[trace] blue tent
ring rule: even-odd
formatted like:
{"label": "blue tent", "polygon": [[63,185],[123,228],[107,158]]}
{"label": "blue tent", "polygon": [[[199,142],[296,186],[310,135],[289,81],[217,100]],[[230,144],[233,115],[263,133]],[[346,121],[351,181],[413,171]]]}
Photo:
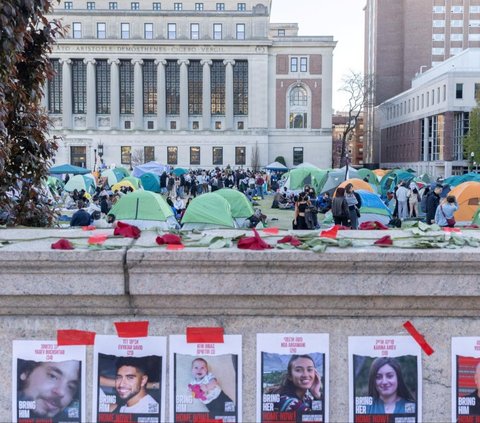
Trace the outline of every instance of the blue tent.
{"label": "blue tent", "polygon": [[168,173],[170,170],[170,166],[161,164],[161,163],[153,161],[149,162],[141,165],[135,166],[134,171],[133,169],[132,175],[138,178],[144,174],[147,173],[152,173],[160,176],[164,171]]}
{"label": "blue tent", "polygon": [[141,174],[140,179],[144,190],[160,193],[160,179],[158,175],[151,173],[146,173],[142,175]]}
{"label": "blue tent", "polygon": [[62,164],[64,165],[59,165],[51,167],[49,171],[50,174],[75,174],[73,175],[82,174],[87,174],[91,172],[91,170],[82,167],[76,166],[69,164]]}
{"label": "blue tent", "polygon": [[379,195],[365,190],[356,190],[355,192],[359,194],[362,200],[362,204],[360,210],[361,215],[359,219],[359,223],[370,221],[377,221],[387,226],[391,219],[392,214],[390,210],[381,199]]}

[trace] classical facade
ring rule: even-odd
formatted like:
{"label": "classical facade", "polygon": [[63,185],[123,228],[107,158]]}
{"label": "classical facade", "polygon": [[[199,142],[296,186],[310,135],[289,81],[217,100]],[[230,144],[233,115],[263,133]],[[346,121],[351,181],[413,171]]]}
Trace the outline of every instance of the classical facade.
{"label": "classical facade", "polygon": [[413,81],[412,88],[383,102],[375,111],[379,119],[381,138],[380,163],[382,167],[392,168],[398,167],[415,169],[419,175],[426,172],[437,177],[447,177],[453,174],[463,174],[468,164],[463,147],[463,139],[469,129],[469,113],[480,101],[480,48],[468,49],[419,75]]}
{"label": "classical facade", "polygon": [[67,37],[59,40],[50,57],[57,75],[46,85],[44,102],[54,125],[52,134],[60,137],[56,163],[66,162],[90,168],[98,166],[100,157],[107,164],[132,165],[132,157],[146,161],[155,160],[174,166],[211,168],[217,166],[262,166],[282,155],[290,166],[308,161],[324,168],[331,165],[332,53],[336,43],[328,36],[298,36],[297,24],[274,24],[270,22],[271,0],[213,2],[175,1],[150,2],[62,0],[51,17],[60,19],[70,28]]}
{"label": "classical facade", "polygon": [[365,121],[365,163],[376,163],[380,162],[380,133],[377,118],[374,114],[374,107],[404,91],[411,89],[411,81],[418,75],[468,48],[480,48],[480,0],[367,0],[365,10],[365,57],[364,72],[372,77],[374,85],[367,103]]}

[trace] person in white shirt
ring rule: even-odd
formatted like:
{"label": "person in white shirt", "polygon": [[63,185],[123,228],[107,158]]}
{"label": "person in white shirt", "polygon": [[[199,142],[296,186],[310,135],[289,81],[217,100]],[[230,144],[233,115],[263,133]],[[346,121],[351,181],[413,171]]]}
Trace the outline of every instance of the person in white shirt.
{"label": "person in white shirt", "polygon": [[396,197],[398,205],[398,218],[403,219],[407,218],[408,214],[408,197],[409,191],[405,186],[404,182],[402,180],[398,186],[396,193]]}
{"label": "person in white shirt", "polygon": [[146,388],[148,381],[148,377],[143,358],[129,357],[120,357],[116,363],[116,369],[115,388],[118,396],[123,403],[119,409],[119,413],[151,414],[155,414],[159,413],[159,404],[152,396],[148,394]]}

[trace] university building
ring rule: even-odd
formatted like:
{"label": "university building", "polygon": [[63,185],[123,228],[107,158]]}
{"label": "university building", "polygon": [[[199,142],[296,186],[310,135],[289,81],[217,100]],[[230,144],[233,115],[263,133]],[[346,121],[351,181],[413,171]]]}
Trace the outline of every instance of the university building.
{"label": "university building", "polygon": [[365,56],[364,73],[371,76],[375,84],[369,95],[365,112],[365,162],[378,165],[381,160],[379,117],[374,114],[375,107],[412,87],[412,80],[418,75],[469,48],[480,48],[480,0],[367,0],[365,10]]}
{"label": "university building", "polygon": [[100,157],[106,164],[131,165],[133,157],[145,162],[155,160],[173,166],[211,168],[217,166],[249,167],[265,165],[282,155],[289,166],[308,161],[323,168],[330,167],[332,136],[332,55],[335,44],[331,36],[298,36],[298,24],[277,24],[269,22],[272,0],[236,1],[166,1],[158,2],[62,0],[50,17],[59,19],[70,28],[65,38],[59,40],[50,56],[56,75],[45,87],[44,104],[53,123],[52,135],[59,137],[59,149],[56,160],[90,168],[98,167]]}

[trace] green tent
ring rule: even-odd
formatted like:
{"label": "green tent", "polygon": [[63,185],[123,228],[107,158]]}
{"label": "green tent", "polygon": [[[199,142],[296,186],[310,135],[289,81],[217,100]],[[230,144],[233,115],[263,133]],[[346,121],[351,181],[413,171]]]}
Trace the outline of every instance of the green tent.
{"label": "green tent", "polygon": [[227,200],[230,205],[231,209],[231,214],[233,218],[248,218],[254,214],[254,210],[251,203],[245,195],[239,191],[232,189],[228,188],[223,188],[214,192]]}
{"label": "green tent", "polygon": [[125,176],[121,169],[116,168],[112,168],[114,169],[108,169],[104,171],[101,173],[101,177],[107,177],[108,183],[111,186],[121,181]]}
{"label": "green tent", "polygon": [[472,224],[480,226],[480,206],[475,213],[472,220]]}
{"label": "green tent", "polygon": [[128,177],[124,177],[120,182],[125,181],[129,181],[133,186],[137,191],[140,188],[142,188],[142,184],[140,179],[132,176],[126,176]]}
{"label": "green tent", "polygon": [[321,170],[317,168],[312,168],[306,167],[304,168],[300,168],[292,169],[288,174],[288,178],[285,186],[291,190],[303,190],[305,185],[309,185],[313,186],[316,192],[320,192],[321,187],[323,186],[327,178],[328,174],[328,170]]}
{"label": "green tent", "polygon": [[112,208],[109,213],[110,215],[114,215],[117,220],[141,220],[166,221],[168,217],[173,216],[173,212],[171,208],[166,202],[161,195],[148,191],[139,190],[122,196]]}
{"label": "green tent", "polygon": [[377,176],[372,170],[365,168],[360,168],[362,169],[358,169],[358,178],[363,180],[368,179],[368,183],[378,186],[380,183]]}
{"label": "green tent", "polygon": [[70,178],[63,189],[68,192],[72,192],[76,189],[77,191],[84,190],[91,195],[95,192],[96,184],[94,176],[90,174],[86,175],[76,175]]}
{"label": "green tent", "polygon": [[193,199],[186,210],[181,222],[184,229],[217,228],[235,228],[236,225],[232,216],[231,208],[229,202],[223,197],[215,193],[207,193]]}

